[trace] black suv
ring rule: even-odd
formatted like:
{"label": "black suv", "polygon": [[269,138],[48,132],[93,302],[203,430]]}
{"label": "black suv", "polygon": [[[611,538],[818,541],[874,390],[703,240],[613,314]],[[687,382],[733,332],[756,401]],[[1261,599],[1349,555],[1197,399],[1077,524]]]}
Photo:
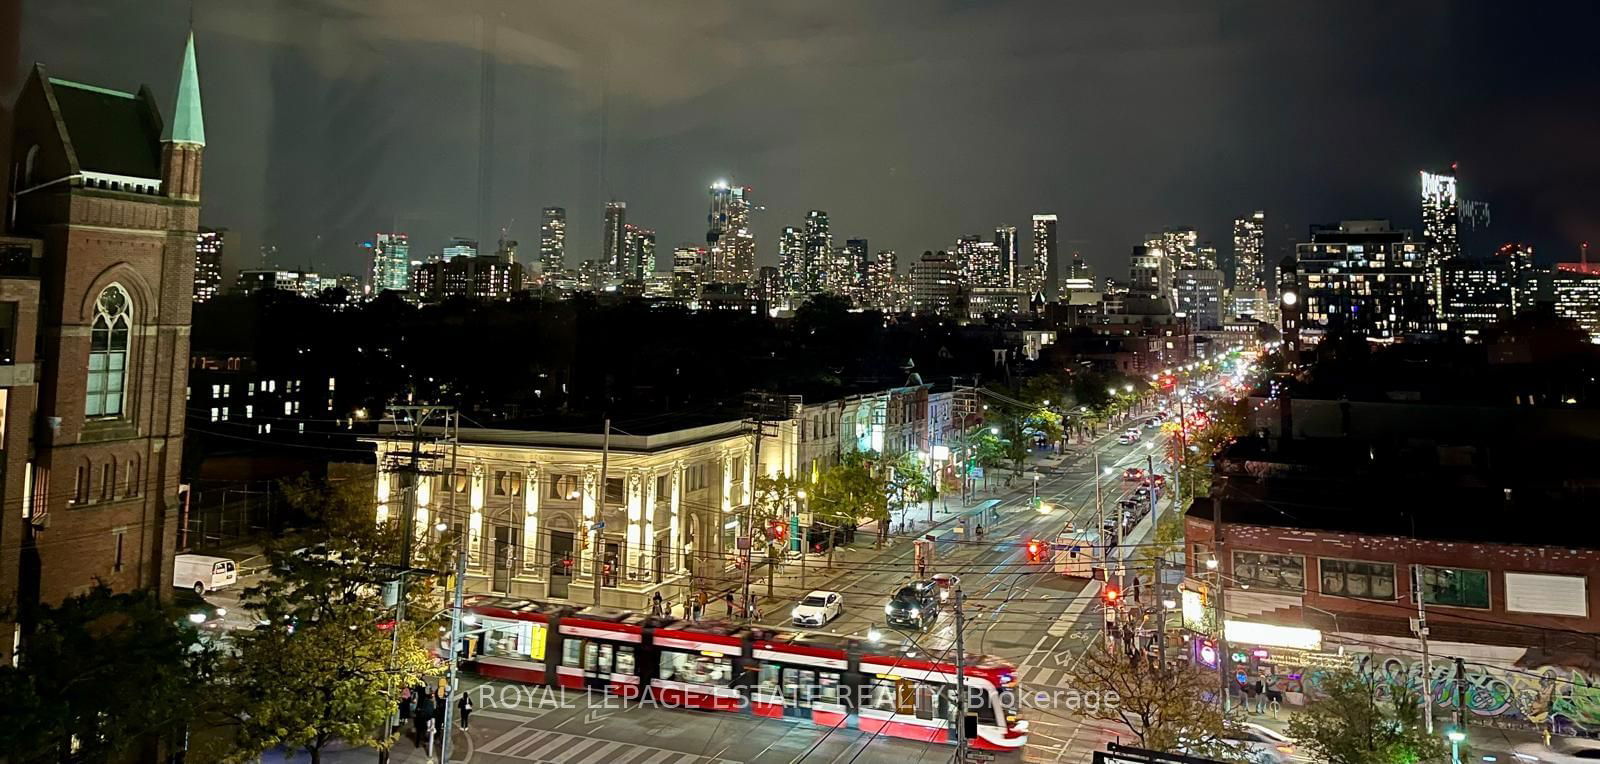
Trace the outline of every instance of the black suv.
{"label": "black suv", "polygon": [[893,595],[885,607],[886,621],[892,625],[913,627],[921,630],[937,619],[940,607],[939,591],[937,585],[931,581],[916,581],[903,587]]}

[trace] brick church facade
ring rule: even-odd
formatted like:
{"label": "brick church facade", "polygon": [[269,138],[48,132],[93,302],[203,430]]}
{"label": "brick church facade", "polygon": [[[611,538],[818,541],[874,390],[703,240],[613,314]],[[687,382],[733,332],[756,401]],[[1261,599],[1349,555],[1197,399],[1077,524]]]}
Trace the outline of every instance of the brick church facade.
{"label": "brick church facade", "polygon": [[116,591],[147,589],[169,594],[179,512],[178,489],[185,409],[195,242],[199,219],[201,162],[205,142],[192,35],[186,46],[174,111],[165,122],[148,88],[132,93],[50,77],[42,65],[33,68],[12,111],[5,217],[0,233],[0,563],[0,620],[15,612],[18,623],[0,622],[0,658],[10,660],[34,608],[87,591],[100,581]]}

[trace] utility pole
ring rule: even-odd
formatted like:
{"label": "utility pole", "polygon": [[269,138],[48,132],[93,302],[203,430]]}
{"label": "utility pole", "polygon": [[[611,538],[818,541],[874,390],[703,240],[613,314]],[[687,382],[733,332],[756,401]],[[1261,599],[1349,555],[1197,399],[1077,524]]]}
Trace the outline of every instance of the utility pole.
{"label": "utility pole", "polygon": [[957,747],[955,761],[964,764],[966,760],[967,746],[965,731],[967,711],[967,699],[964,678],[965,657],[964,646],[964,596],[958,580],[954,583],[953,599],[955,606],[956,687],[958,698],[958,708],[956,730],[956,741]]}
{"label": "utility pole", "polygon": [[1455,727],[1460,730],[1465,730],[1465,724],[1466,714],[1465,709],[1467,689],[1467,685],[1465,676],[1464,659],[1460,657],[1454,658],[1455,666]]}
{"label": "utility pole", "polygon": [[[436,412],[449,412],[451,407],[433,406],[395,406],[395,412],[407,414],[409,418],[411,447],[409,451],[399,456],[391,455],[386,458],[386,472],[401,474],[402,508],[400,523],[402,532],[399,568],[396,584],[395,626],[392,633],[392,655],[398,648],[401,629],[400,624],[405,620],[407,597],[407,575],[411,567],[416,530],[417,492],[421,476],[435,474],[437,470],[426,470],[420,465],[423,458],[434,459],[437,455],[421,451],[425,422]],[[393,735],[393,715],[385,719],[385,735]],[[388,750],[379,750],[380,763],[389,761]]]}
{"label": "utility pole", "polygon": [[1418,613],[1413,628],[1420,641],[1423,658],[1423,674],[1421,683],[1423,697],[1425,732],[1431,736],[1434,732],[1433,711],[1431,655],[1429,650],[1426,606],[1422,588],[1422,566],[1412,566],[1412,595],[1417,603]]}
{"label": "utility pole", "polygon": [[603,421],[602,457],[596,514],[590,530],[593,540],[591,567],[594,583],[593,604],[598,607],[601,603],[601,596],[603,581],[603,539],[602,532],[605,526],[606,511],[606,500],[608,496],[608,469],[609,443],[611,428],[611,421],[607,415]]}
{"label": "utility pole", "polygon": [[1166,616],[1165,594],[1163,584],[1163,574],[1164,556],[1158,555],[1155,560],[1153,588],[1156,596],[1158,612],[1157,621],[1157,640],[1158,670],[1164,671],[1166,667],[1166,642],[1165,638]]}
{"label": "utility pole", "polygon": [[467,567],[467,538],[464,533],[457,553],[451,623],[449,665],[447,677],[443,729],[439,731],[442,736],[439,762],[446,763],[450,761],[450,754],[454,714],[453,700],[458,690],[458,672],[462,635],[463,616],[464,584]]}
{"label": "utility pole", "polygon": [[1218,635],[1219,685],[1222,696],[1221,701],[1224,712],[1229,710],[1231,703],[1229,691],[1232,680],[1228,645],[1226,637],[1225,618],[1225,582],[1222,556],[1224,533],[1224,525],[1222,509],[1222,496],[1213,497],[1213,557],[1216,567],[1215,615],[1214,619]]}

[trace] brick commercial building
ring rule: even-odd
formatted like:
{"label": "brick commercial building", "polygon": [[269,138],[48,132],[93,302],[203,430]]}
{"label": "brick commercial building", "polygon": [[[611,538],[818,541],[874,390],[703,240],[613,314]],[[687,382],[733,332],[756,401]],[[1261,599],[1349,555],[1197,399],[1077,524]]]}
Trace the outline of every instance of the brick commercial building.
{"label": "brick commercial building", "polygon": [[4,406],[0,488],[7,509],[0,521],[0,602],[20,615],[21,631],[5,623],[0,649],[9,660],[37,603],[54,603],[103,582],[118,592],[141,588],[168,591],[178,517],[178,489],[204,132],[192,35],[182,61],[175,111],[165,122],[148,88],[131,93],[49,77],[42,65],[34,67],[13,110],[6,227],[10,236],[0,240],[0,311],[9,348],[0,375]]}

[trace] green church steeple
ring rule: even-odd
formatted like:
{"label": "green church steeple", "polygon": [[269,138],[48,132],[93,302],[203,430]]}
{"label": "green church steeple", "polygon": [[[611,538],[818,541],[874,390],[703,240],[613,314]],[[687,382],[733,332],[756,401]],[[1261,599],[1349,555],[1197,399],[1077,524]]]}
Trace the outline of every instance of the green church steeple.
{"label": "green church steeple", "polygon": [[189,34],[183,60],[174,111],[163,133],[163,142],[183,143],[204,146],[205,138],[199,81],[195,54],[194,37],[192,30]]}

